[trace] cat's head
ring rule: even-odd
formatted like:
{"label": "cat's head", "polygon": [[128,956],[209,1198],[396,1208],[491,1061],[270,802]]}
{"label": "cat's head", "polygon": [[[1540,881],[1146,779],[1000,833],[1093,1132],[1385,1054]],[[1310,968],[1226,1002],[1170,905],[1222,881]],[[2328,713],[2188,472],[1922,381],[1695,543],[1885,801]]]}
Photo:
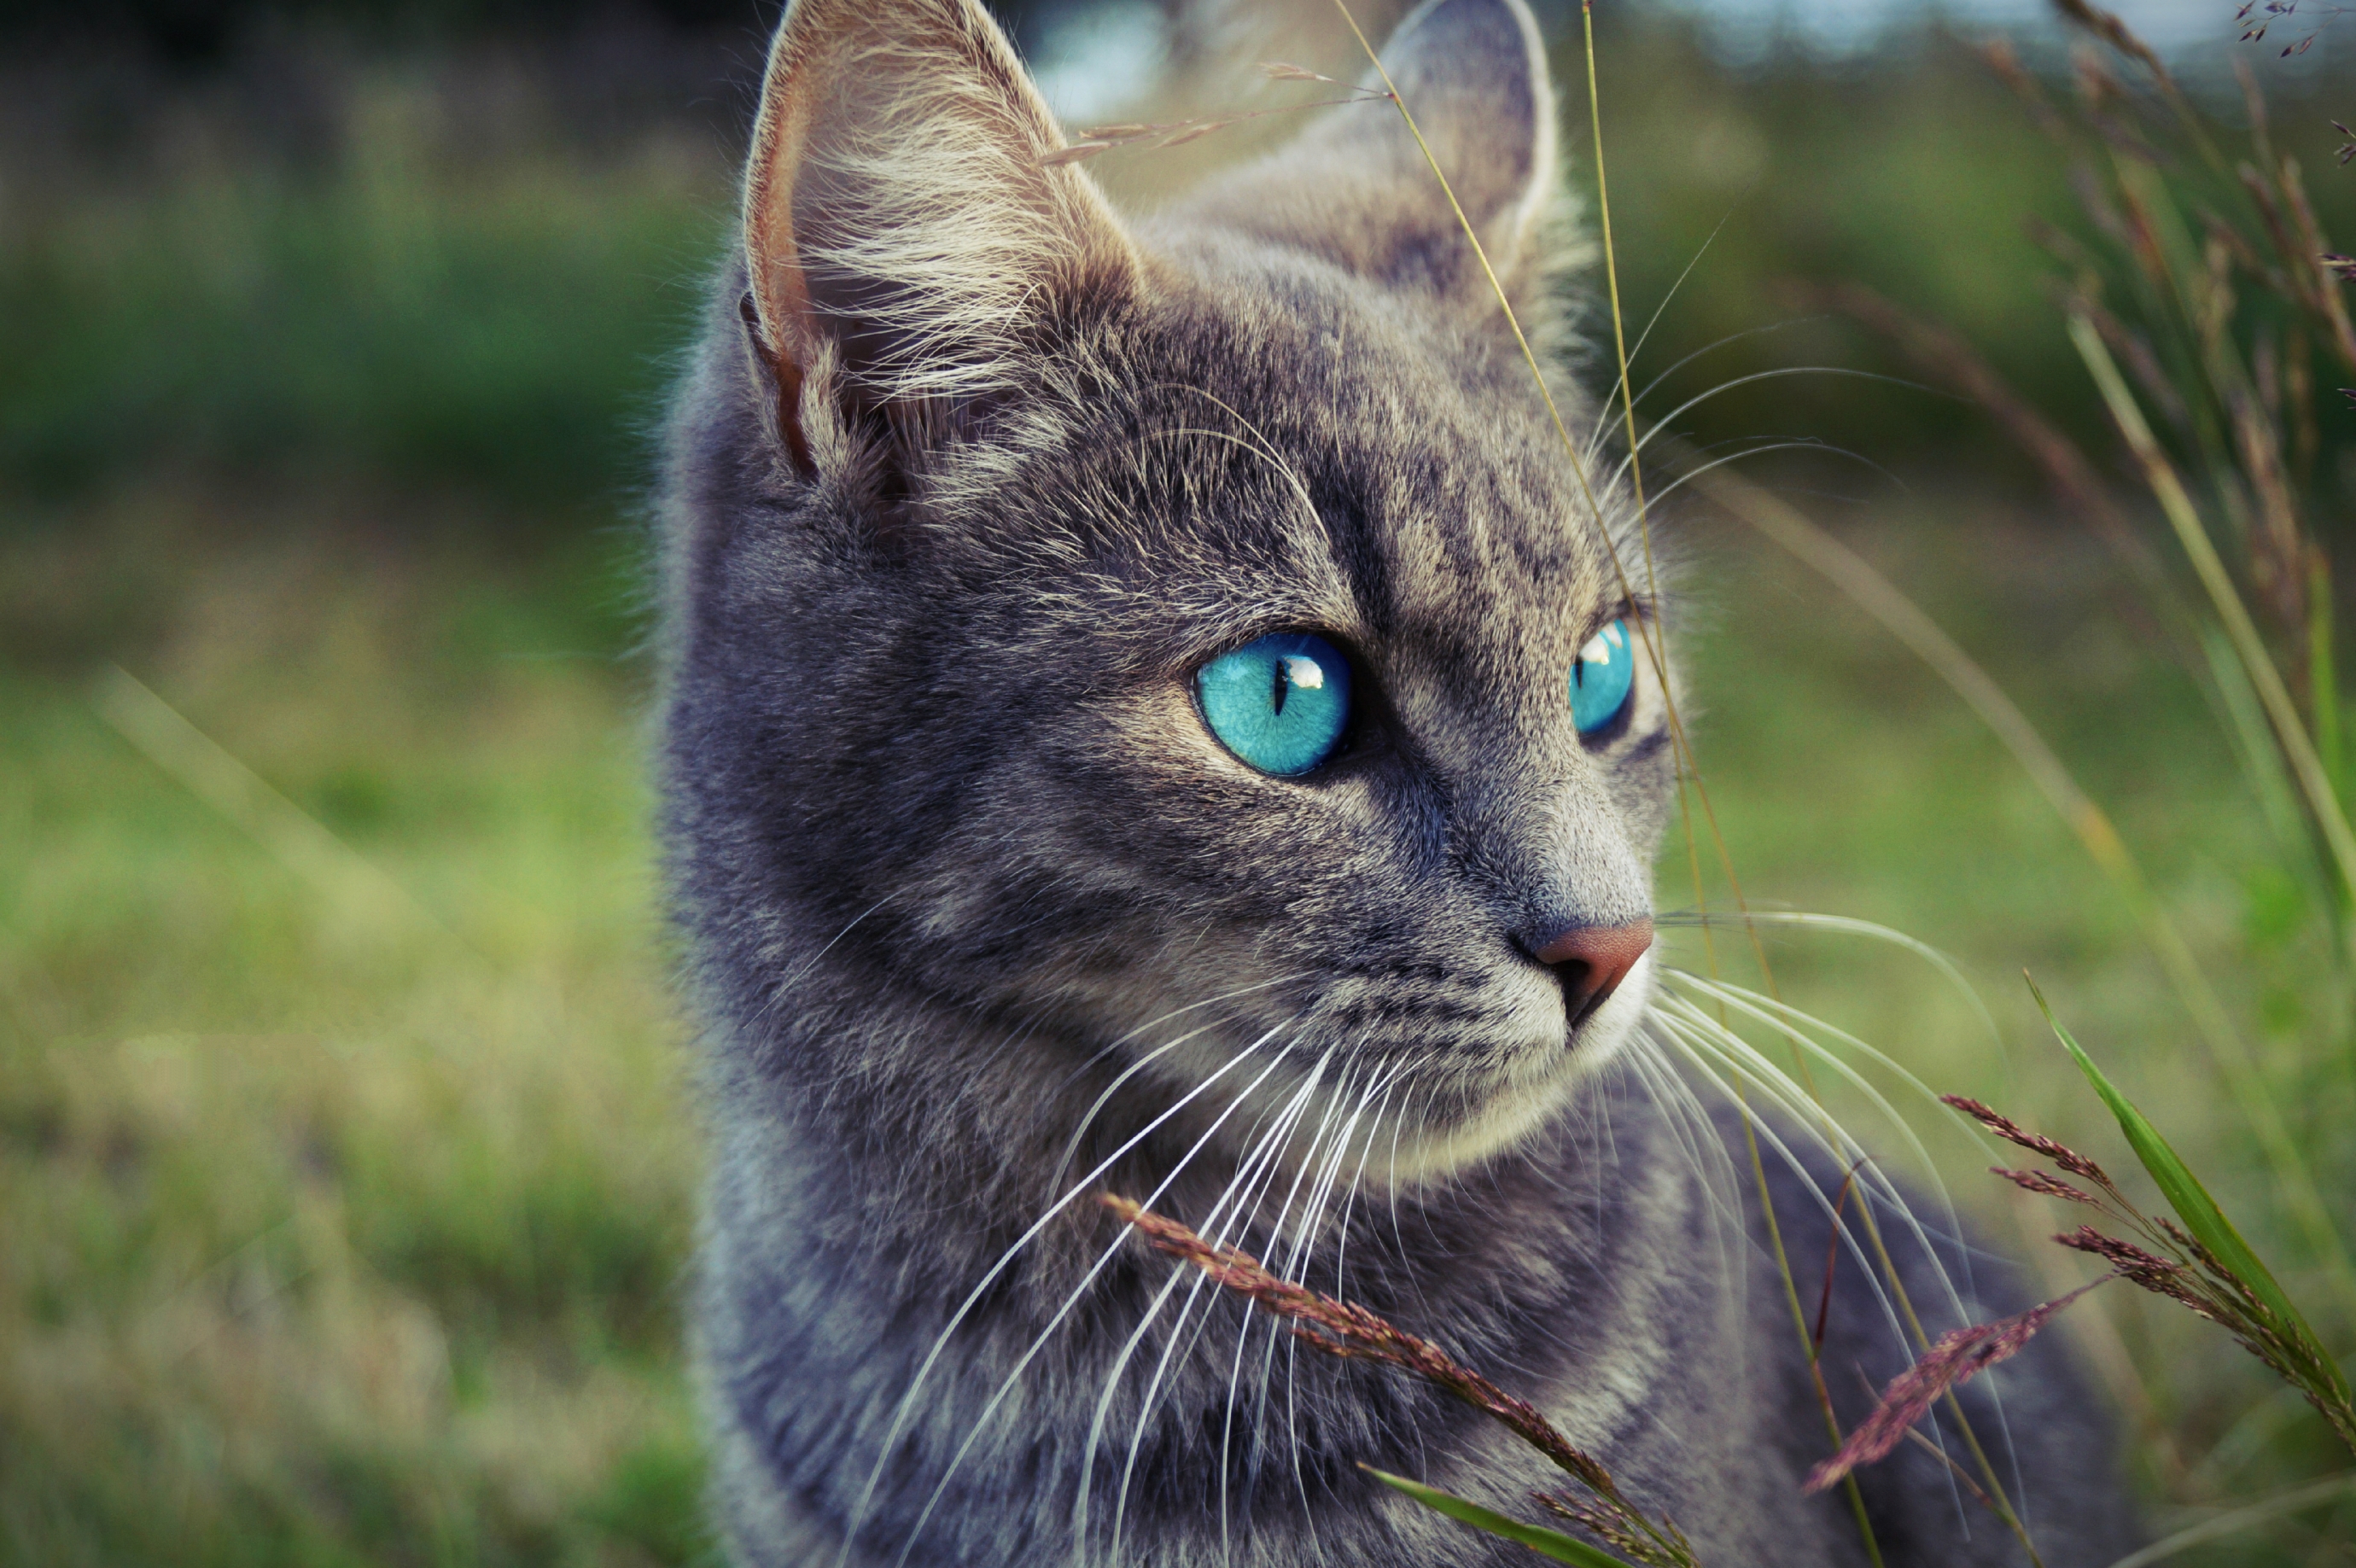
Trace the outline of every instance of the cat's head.
{"label": "cat's head", "polygon": [[1628,1036],[1649,989],[1650,861],[1673,784],[1651,560],[1584,400],[1556,381],[1581,478],[1495,295],[1501,288],[1543,348],[1561,258],[1552,97],[1537,31],[1521,0],[1433,0],[1402,23],[1382,57],[1455,201],[1390,100],[1324,109],[1296,141],[1162,214],[1131,222],[1108,206],[996,27],[971,0],[794,0],[772,53],[746,183],[743,262],[682,411],[672,487],[675,627],[670,782],[679,891],[715,1005],[779,1070],[942,1097],[1048,1093],[1086,1063],[1165,1104],[1214,1077],[1265,1104],[1303,1084],[1382,1110],[1401,1170],[1440,1170],[1494,1149],[1545,1116]]}

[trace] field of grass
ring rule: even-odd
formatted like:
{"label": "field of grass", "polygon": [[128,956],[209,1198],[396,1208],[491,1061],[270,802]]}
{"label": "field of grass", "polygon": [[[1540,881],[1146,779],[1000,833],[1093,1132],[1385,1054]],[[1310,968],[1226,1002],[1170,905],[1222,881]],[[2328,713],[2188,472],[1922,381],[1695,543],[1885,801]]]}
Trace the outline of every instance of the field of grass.
{"label": "field of grass", "polygon": [[[0,563],[11,624],[48,624],[41,645],[9,646],[0,771],[0,1555],[22,1563],[698,1562],[698,1460],[677,1338],[696,1165],[683,1044],[666,987],[647,829],[645,669],[628,612],[633,541],[615,532],[510,555],[344,525],[223,542],[155,496],[123,515],[11,543]],[[1712,791],[1753,902],[1882,921],[1954,954],[2004,1024],[2004,1049],[1918,960],[1847,937],[1786,934],[1771,947],[1788,996],[1890,1049],[1936,1086],[1982,1093],[2039,1125],[2109,1151],[2097,1113],[2040,1034],[2012,976],[2025,965],[2267,1243],[2268,1197],[2116,901],[2005,756],[1934,681],[1816,584],[1736,538],[1711,539],[1691,654]],[[2104,607],[2104,563],[2030,517],[1877,509],[1874,550],[2040,699],[2040,715],[2145,848],[2234,996],[2255,1016],[2297,1004],[2230,975],[2270,976],[2269,888],[2245,874],[2260,835],[2198,693],[2154,662]],[[2126,1397],[2167,1391],[2146,1483],[2188,1501],[2244,1498],[2329,1465],[2305,1415],[2211,1329],[2117,1293],[2097,1299],[2146,1372]],[[2347,1190],[2346,1100],[2302,1104],[2303,1130]],[[2019,1234],[1960,1144],[1946,1174],[2002,1238]],[[1674,854],[1663,869],[1664,907],[1686,903]]]}
{"label": "field of grass", "polygon": [[[686,1041],[669,991],[649,838],[638,539],[625,521],[652,408],[726,195],[726,138],[663,123],[585,137],[410,61],[348,80],[337,155],[307,163],[272,150],[245,112],[187,108],[181,128],[70,170],[0,143],[0,1563],[35,1564],[637,1564],[711,1562],[679,1314],[697,1164]],[[2356,1345],[2356,1316],[2300,1243],[2127,911],[2018,768],[1942,685],[1825,585],[1726,525],[1699,523],[1685,639],[1700,761],[1751,904],[1878,921],[1952,954],[1994,1014],[1998,1033],[1918,957],[1850,935],[1781,930],[1767,944],[1786,997],[1888,1050],[1936,1089],[1974,1093],[2123,1167],[2115,1132],[2052,1046],[2018,980],[2022,967],[2216,1189],[2338,1349]],[[1848,439],[1912,479],[1814,507],[1932,610],[2012,691],[2136,848],[2257,1056],[2344,1233],[2356,1230],[2356,1056],[2330,944],[2202,689],[2166,656],[2111,559],[2050,508],[1921,459],[1989,450],[1964,421],[1853,395]],[[1629,144],[1631,298],[1656,298],[1727,204],[1745,216],[1666,324],[1655,364],[1763,315],[1784,271],[1917,283],[2033,386],[2057,376],[2021,315],[2029,268],[1914,225],[2051,194],[2034,179],[1940,197],[1974,162],[1941,116],[1993,124],[1986,83],[1937,61],[1891,64],[1839,123],[1800,79],[1737,82],[1658,40]],[[2314,1417],[2213,1328],[2114,1286],[2074,1312],[2163,1521],[2185,1524],[2346,1467]],[[2064,1283],[2083,1274],[2039,1237],[2056,1217],[2007,1202],[1980,1150],[1912,1107],[1955,1197]],[[2180,1561],[2313,1565],[2350,1560],[2356,1500],[2308,1511]],[[1662,864],[1662,907],[1693,902],[1679,843]],[[1707,435],[1745,434],[1766,404],[1731,402]],[[1847,146],[1860,173],[1838,190],[1807,179]],[[1838,416],[1831,394],[1772,409],[1784,420]],[[1868,1142],[1896,1143],[1848,1103]]]}
{"label": "field of grass", "polygon": [[[0,802],[0,1558],[27,1563],[678,1563],[696,1560],[698,1458],[680,1380],[676,1287],[690,1226],[692,1143],[650,891],[637,666],[629,660],[613,539],[519,561],[410,549],[341,526],[240,549],[145,531],[138,548],[171,550],[170,585],[134,610],[144,632],[113,650],[160,701],[91,658],[9,660]],[[55,535],[8,550],[9,613],[123,613],[121,578],[137,569],[97,539]],[[222,750],[188,741],[176,711]]]}

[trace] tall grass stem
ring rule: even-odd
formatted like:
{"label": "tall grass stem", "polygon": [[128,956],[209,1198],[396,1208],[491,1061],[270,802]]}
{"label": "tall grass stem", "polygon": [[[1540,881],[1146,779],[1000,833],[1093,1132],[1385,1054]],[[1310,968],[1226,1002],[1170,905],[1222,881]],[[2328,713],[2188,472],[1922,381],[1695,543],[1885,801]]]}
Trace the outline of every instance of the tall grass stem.
{"label": "tall grass stem", "polygon": [[1735,476],[1713,473],[1699,483],[1706,496],[1834,584],[1939,675],[2004,744],[2126,902],[2245,1116],[2249,1118],[2277,1180],[2292,1197],[2304,1226],[2342,1291],[2356,1300],[2356,1275],[2304,1160],[2253,1058],[2184,937],[2152,891],[2142,869],[2104,812],[2086,795],[2041,735],[1995,680],[1923,611],[1855,552],[1779,498]]}

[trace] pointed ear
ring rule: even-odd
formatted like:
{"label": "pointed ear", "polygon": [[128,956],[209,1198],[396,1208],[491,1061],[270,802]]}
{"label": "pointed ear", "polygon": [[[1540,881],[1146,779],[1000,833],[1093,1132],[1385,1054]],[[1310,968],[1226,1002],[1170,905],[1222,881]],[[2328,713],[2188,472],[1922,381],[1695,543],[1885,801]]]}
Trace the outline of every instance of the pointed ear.
{"label": "pointed ear", "polygon": [[1001,31],[974,0],[792,0],[771,48],[745,181],[744,228],[748,325],[777,383],[780,434],[806,474],[824,432],[806,428],[805,396],[848,401],[852,421],[882,412],[899,429],[939,432],[948,414],[1012,384],[1060,315],[1087,293],[1123,286],[1136,271],[1133,249],[1086,172],[1049,159],[1067,144]]}
{"label": "pointed ear", "polygon": [[[1560,212],[1555,104],[1541,35],[1525,0],[1425,0],[1401,22],[1381,51],[1382,63],[1508,291],[1523,293],[1559,254],[1559,236],[1547,233]],[[1320,111],[1321,121],[1293,143],[1218,187],[1202,205],[1202,216],[1261,237],[1306,248],[1382,283],[1488,302],[1489,289],[1438,179],[1393,103],[1379,101]],[[1382,91],[1381,76],[1369,71],[1365,85]]]}

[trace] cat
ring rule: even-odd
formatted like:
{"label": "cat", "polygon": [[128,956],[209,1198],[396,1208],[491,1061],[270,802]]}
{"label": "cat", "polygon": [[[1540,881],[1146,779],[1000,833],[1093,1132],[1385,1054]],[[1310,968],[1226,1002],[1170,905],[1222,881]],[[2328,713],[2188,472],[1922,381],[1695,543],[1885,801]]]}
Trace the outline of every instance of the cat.
{"label": "cat", "polygon": [[[1466,1407],[1381,1368],[1325,1358],[1130,1239],[1094,1196],[1123,1193],[1397,1319],[1539,1405],[1717,1567],[1868,1562],[1850,1500],[1800,1489],[1827,1435],[1783,1276],[1764,1245],[1739,1123],[1697,1110],[1657,1039],[1651,867],[1676,792],[1665,567],[1609,464],[1573,464],[1498,297],[1553,367],[1567,337],[1560,274],[1580,253],[1564,214],[1547,62],[1524,0],[1430,0],[1395,29],[1381,57],[1449,188],[1388,99],[1321,110],[1289,144],[1151,216],[1119,215],[1068,145],[1001,31],[973,0],[792,0],[771,50],[744,184],[744,227],[674,408],[664,482],[664,839],[691,1006],[701,1019],[711,1157],[693,1315],[723,1533],[741,1564],[1509,1564],[1525,1555],[1368,1480],[1363,1462],[1516,1511],[1561,1477]],[[2134,1531],[2094,1403],[2052,1336],[1968,1391],[1973,1424],[2052,1568],[2110,1561]],[[1804,1289],[1832,1256],[1822,1368],[1842,1421],[1854,1424],[1907,1350],[1862,1252],[1833,1252],[1833,1160],[1768,1157],[1771,1192]],[[1890,1565],[2014,1563],[2021,1549],[1931,1454],[1911,1449],[1859,1476],[1878,1549]],[[2020,1304],[1997,1265],[1892,1214],[1884,1228],[1932,1331]],[[1578,432],[1594,410],[1557,367],[1551,392]]]}

